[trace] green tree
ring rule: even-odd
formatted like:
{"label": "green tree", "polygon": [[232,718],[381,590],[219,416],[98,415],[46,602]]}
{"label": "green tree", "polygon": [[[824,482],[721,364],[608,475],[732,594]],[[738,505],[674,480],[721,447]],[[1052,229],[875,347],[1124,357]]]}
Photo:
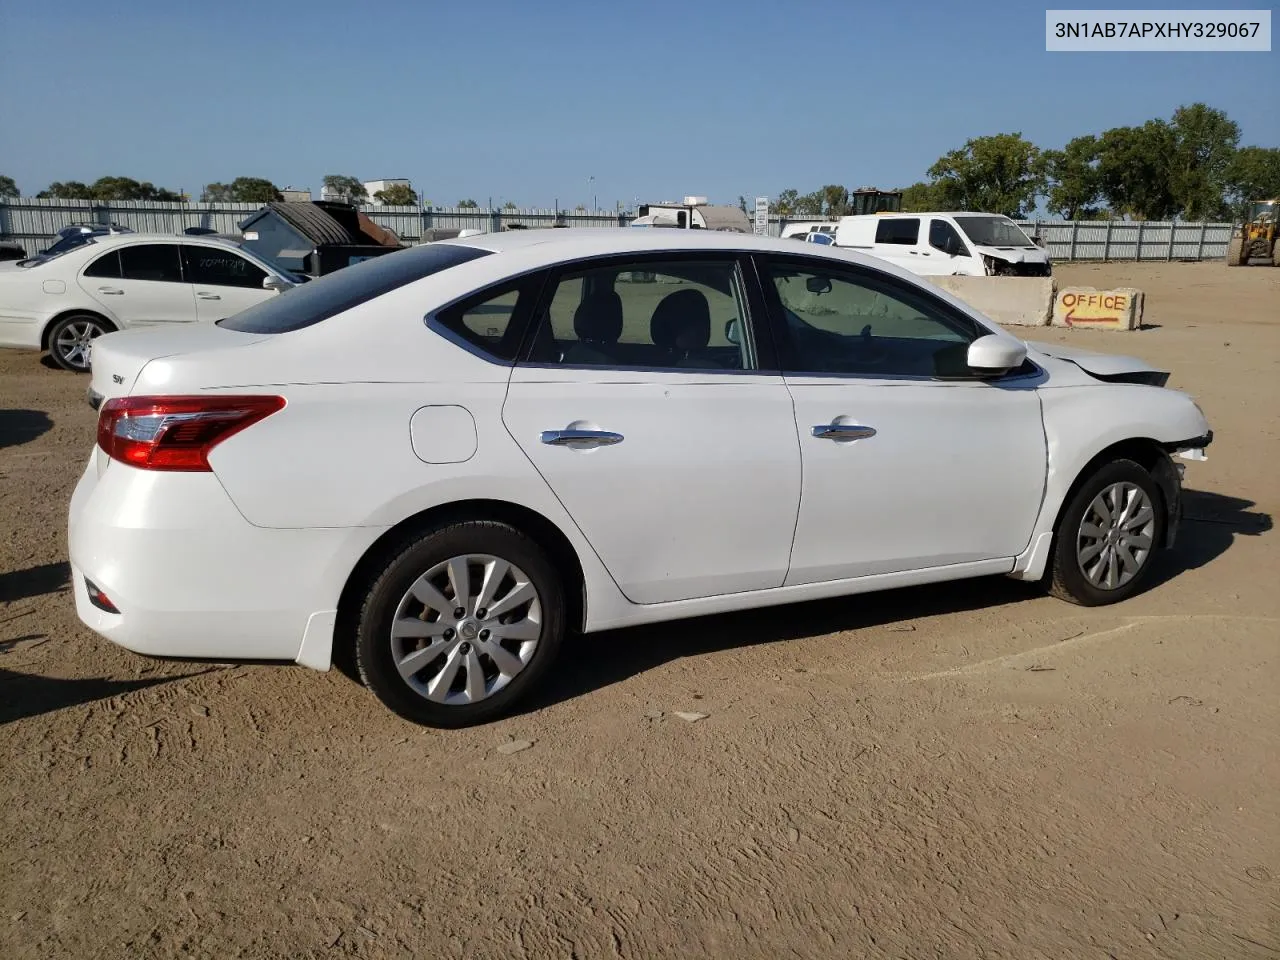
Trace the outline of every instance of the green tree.
{"label": "green tree", "polygon": [[[478,209],[478,203],[473,199],[468,199],[459,200],[457,206],[458,208],[467,209]],[[578,209],[586,209],[580,205]]]}
{"label": "green tree", "polygon": [[37,198],[46,199],[92,199],[92,191],[89,185],[78,181],[67,181],[63,182],[53,182],[48,187],[37,194]]}
{"label": "green tree", "polygon": [[88,187],[91,199],[106,201],[117,200],[136,200],[170,202],[176,202],[184,199],[181,194],[167,189],[157,187],[148,181],[140,182],[132,178],[116,176],[103,176]]}
{"label": "green tree", "polygon": [[1101,196],[1102,186],[1098,168],[1098,139],[1090,134],[1071,139],[1062,150],[1045,150],[1041,156],[1048,187],[1048,210],[1068,220],[1086,219],[1096,212],[1096,206]]}
{"label": "green tree", "polygon": [[1173,134],[1173,151],[1170,161],[1170,189],[1186,220],[1201,220],[1220,215],[1223,209],[1229,169],[1240,137],[1239,126],[1222,111],[1211,108],[1202,103],[1195,103],[1188,106],[1180,106],[1175,112],[1170,126]]}
{"label": "green tree", "polygon": [[955,209],[999,213],[1016,219],[1032,208],[1044,185],[1039,149],[1016,132],[971,138],[962,148],[948,152],[929,168],[928,172],[946,205]]}
{"label": "green tree", "polygon": [[822,191],[815,191],[808,194],[797,196],[795,203],[794,215],[803,216],[821,216],[824,208],[824,197]]}
{"label": "green tree", "polygon": [[407,206],[416,205],[418,201],[417,193],[407,184],[394,184],[375,193],[373,198],[384,204],[394,206]]}
{"label": "green tree", "polygon": [[269,180],[263,178],[242,176],[235,179],[230,185],[231,198],[234,202],[257,203],[265,203],[281,201],[283,196],[278,188]]}
{"label": "green tree", "polygon": [[921,181],[901,189],[902,197],[902,211],[907,212],[918,212],[937,211],[943,206],[939,201],[938,190],[934,184]]}
{"label": "green tree", "polygon": [[341,199],[351,203],[358,203],[363,200],[367,199],[367,192],[362,182],[351,176],[330,174],[323,177],[323,185],[327,192]]}
{"label": "green tree", "polygon": [[1102,193],[1114,213],[1146,220],[1161,220],[1173,215],[1179,206],[1171,187],[1170,163],[1175,143],[1174,133],[1168,124],[1159,119],[1153,119],[1138,127],[1120,127],[1107,130],[1099,137],[1097,170]]}
{"label": "green tree", "polygon": [[772,205],[773,209],[779,216],[786,217],[794,215],[799,198],[798,190],[792,189],[786,189],[781,191]]}
{"label": "green tree", "polygon": [[1237,216],[1243,215],[1249,203],[1280,198],[1280,148],[1267,148],[1255,146],[1247,146],[1236,151],[1226,175],[1227,195],[1233,214]]}
{"label": "green tree", "polygon": [[503,209],[506,210],[513,211],[518,209],[517,205],[512,201],[508,201],[503,205]]}
{"label": "green tree", "polygon": [[215,182],[205,185],[201,195],[201,202],[231,202],[231,189],[230,185],[219,182]]}
{"label": "green tree", "polygon": [[4,175],[0,175],[0,198],[16,198],[20,196],[19,190],[13,178]]}
{"label": "green tree", "polygon": [[849,191],[845,187],[838,185],[826,185],[821,188],[822,206],[822,213],[830,217],[839,217],[847,215],[849,211]]}

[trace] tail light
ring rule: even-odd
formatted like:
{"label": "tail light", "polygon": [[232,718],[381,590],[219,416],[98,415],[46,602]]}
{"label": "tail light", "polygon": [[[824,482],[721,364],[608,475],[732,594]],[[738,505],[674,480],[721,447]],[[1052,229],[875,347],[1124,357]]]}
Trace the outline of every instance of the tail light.
{"label": "tail light", "polygon": [[97,436],[98,444],[112,459],[143,469],[178,471],[211,471],[207,456],[217,444],[283,408],[286,400],[279,396],[245,396],[212,395],[203,396],[131,396],[108,400],[101,406]]}

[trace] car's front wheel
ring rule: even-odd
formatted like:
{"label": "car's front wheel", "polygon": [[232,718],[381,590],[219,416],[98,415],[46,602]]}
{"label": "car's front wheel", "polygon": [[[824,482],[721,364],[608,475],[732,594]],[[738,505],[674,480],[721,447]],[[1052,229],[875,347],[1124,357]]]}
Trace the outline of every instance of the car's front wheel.
{"label": "car's front wheel", "polygon": [[564,583],[544,551],[532,539],[510,525],[488,521],[464,521],[429,530],[391,555],[367,592],[357,626],[356,659],[361,678],[386,706],[411,721],[434,727],[460,727],[492,720],[508,712],[534,689],[551,665],[565,632]]}
{"label": "car's front wheel", "polygon": [[74,372],[87,372],[90,366],[92,340],[113,329],[104,319],[90,314],[73,314],[60,319],[49,332],[49,352],[60,368]]}
{"label": "car's front wheel", "polygon": [[1119,458],[1100,467],[1078,489],[1061,516],[1055,535],[1050,592],[1061,599],[1087,606],[1097,606],[1122,601],[1144,589],[1150,577],[1154,555],[1163,538],[1167,520],[1160,488],[1149,472],[1137,462]]}

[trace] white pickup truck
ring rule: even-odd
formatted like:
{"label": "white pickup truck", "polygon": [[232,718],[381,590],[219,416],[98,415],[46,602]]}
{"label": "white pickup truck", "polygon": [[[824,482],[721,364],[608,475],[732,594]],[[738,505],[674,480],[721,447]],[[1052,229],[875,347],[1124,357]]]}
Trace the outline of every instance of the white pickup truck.
{"label": "white pickup truck", "polygon": [[1009,218],[996,214],[965,212],[928,212],[924,213],[885,213],[841,218],[835,232],[835,245],[861,251],[897,264],[919,275],[1016,276],[1051,276],[1052,264],[1046,251]]}

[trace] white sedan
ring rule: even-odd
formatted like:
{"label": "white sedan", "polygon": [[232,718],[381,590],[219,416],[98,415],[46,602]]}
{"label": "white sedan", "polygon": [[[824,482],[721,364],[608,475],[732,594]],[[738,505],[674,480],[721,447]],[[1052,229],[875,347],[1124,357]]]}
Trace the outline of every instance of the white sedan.
{"label": "white sedan", "polygon": [[296,285],[287,273],[235,243],[214,238],[124,233],[94,238],[66,252],[21,261],[0,272],[0,346],[49,351],[58,366],[74,371],[88,370],[92,340],[109,331],[222,319]]}
{"label": "white sedan", "polygon": [[96,341],[90,399],[99,408],[98,441],[70,503],[69,545],[79,617],[104,637],[142,654],[216,660],[283,660],[328,670],[336,648],[351,652],[366,683],[389,708],[414,721],[443,727],[477,723],[508,711],[548,674],[565,634],[996,573],[1048,584],[1056,595],[1085,605],[1121,601],[1148,583],[1155,552],[1172,544],[1180,515],[1181,469],[1170,456],[1201,460],[1212,435],[1198,406],[1142,361],[1026,345],[949,295],[882,260],[818,245],[702,231],[551,230],[492,234],[410,248],[327,276],[215,324],[112,333]]}

